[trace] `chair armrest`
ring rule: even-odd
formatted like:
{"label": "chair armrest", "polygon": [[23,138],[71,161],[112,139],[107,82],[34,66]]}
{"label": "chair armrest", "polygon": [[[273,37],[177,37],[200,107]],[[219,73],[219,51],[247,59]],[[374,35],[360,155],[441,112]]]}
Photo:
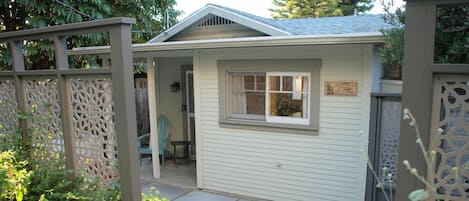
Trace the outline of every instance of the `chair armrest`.
{"label": "chair armrest", "polygon": [[140,135],[137,139],[138,143],[138,147],[140,148],[142,144],[143,139],[148,138],[150,137],[150,133],[146,133],[148,134],[145,134],[141,136]]}

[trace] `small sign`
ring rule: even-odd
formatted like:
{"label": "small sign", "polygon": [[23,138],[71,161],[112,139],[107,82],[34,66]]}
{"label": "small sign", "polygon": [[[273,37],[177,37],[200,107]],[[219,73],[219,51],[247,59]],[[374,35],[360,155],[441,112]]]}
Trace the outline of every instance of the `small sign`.
{"label": "small sign", "polygon": [[325,84],[325,95],[348,96],[357,96],[357,82],[330,82],[326,81]]}

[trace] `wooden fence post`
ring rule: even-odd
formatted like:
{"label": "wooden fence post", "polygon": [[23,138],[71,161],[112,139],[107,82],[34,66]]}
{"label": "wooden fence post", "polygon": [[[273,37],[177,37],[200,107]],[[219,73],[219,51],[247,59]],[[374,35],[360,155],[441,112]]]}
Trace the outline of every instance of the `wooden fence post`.
{"label": "wooden fence post", "polygon": [[113,85],[114,109],[116,123],[118,156],[121,184],[122,199],[125,201],[134,201],[141,200],[141,194],[140,177],[137,154],[137,133],[135,107],[135,97],[133,77],[133,60],[131,44],[131,28],[130,24],[121,25],[110,28],[111,58],[111,69],[113,69],[112,78]]}
{"label": "wooden fence post", "polygon": [[[16,73],[20,72],[24,72],[25,70],[22,41],[14,41],[9,43],[13,62],[12,67],[12,71],[14,72],[14,76],[16,92],[16,96],[18,107],[18,111],[16,111],[20,113],[22,112],[26,112],[26,107],[24,90],[22,78]],[[27,122],[25,119],[19,118],[18,126],[21,130],[23,144],[25,147],[29,146],[29,136],[26,130],[28,126],[27,127]]]}

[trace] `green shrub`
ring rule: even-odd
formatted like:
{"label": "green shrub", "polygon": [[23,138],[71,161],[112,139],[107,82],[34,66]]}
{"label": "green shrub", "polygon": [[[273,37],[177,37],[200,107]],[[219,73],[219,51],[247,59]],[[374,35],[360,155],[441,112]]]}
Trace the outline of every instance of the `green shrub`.
{"label": "green shrub", "polygon": [[76,178],[71,179],[72,170],[66,170],[61,162],[44,162],[40,161],[34,166],[35,172],[31,178],[31,182],[28,186],[29,192],[25,197],[25,201],[36,201],[39,197],[43,200],[55,201],[70,200],[98,200],[109,201],[120,200],[120,188],[111,188],[104,185],[100,180],[91,179],[79,173]]}
{"label": "green shrub", "polygon": [[154,187],[151,187],[149,193],[149,194],[142,193],[142,201],[169,201],[169,200],[161,196],[160,192]]}
{"label": "green shrub", "polygon": [[0,200],[13,200],[22,201],[24,196],[27,192],[27,187],[30,182],[30,178],[33,172],[27,169],[26,170],[27,161],[16,161],[16,152],[9,150],[0,153],[0,189],[1,191],[0,196]]}
{"label": "green shrub", "polygon": [[[24,132],[35,135],[48,136],[46,129],[36,128],[31,128],[23,130],[19,128],[13,133],[0,133],[0,201],[11,201],[15,200],[20,201],[63,201],[82,200],[117,201],[121,200],[120,182],[116,180],[106,184],[101,180],[97,178],[92,178],[83,171],[74,172],[74,170],[67,170],[64,164],[65,159],[63,153],[51,152],[45,148],[46,147],[36,141],[33,148],[30,142],[25,143],[22,138]],[[30,113],[22,113],[17,115],[18,118],[27,121],[42,122],[46,123],[51,121],[50,114],[41,115],[33,107]],[[156,189],[152,188],[150,194],[142,194],[143,201],[167,201],[167,199],[162,197]],[[50,107],[51,104],[44,103],[42,107]],[[7,101],[0,101],[0,104],[5,104]],[[71,176],[75,173],[75,177]]]}

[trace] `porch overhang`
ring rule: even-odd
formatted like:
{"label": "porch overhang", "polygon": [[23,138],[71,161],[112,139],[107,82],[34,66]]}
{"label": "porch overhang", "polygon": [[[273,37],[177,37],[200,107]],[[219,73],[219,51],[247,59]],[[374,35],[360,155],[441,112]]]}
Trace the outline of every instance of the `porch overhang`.
{"label": "porch overhang", "polygon": [[[168,42],[137,44],[132,45],[132,51],[135,53],[139,53],[160,51],[183,50],[211,49],[224,48],[253,47],[263,47],[286,46],[320,45],[360,44],[380,44],[384,43],[384,38],[380,32],[370,32],[366,33],[341,34],[325,35],[312,35],[290,36],[277,36],[255,37],[243,38],[221,39],[202,40],[188,41]],[[68,51],[68,55],[100,54],[108,54],[110,51],[109,46],[97,46],[93,47],[74,48]]]}

